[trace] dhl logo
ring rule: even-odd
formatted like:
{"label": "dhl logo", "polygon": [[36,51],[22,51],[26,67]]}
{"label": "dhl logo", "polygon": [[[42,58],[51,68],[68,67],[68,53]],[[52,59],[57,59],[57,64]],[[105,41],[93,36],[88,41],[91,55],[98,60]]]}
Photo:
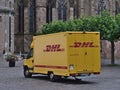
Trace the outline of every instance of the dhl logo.
{"label": "dhl logo", "polygon": [[71,47],[78,48],[82,47],[80,48],[84,48],[91,47],[89,48],[98,47],[98,45],[94,45],[94,42],[74,42],[74,45],[69,46]]}
{"label": "dhl logo", "polygon": [[60,44],[54,44],[56,45],[52,44],[54,45],[46,45],[46,49],[42,50],[45,52],[57,52],[64,51],[64,49],[63,47],[62,49]]}

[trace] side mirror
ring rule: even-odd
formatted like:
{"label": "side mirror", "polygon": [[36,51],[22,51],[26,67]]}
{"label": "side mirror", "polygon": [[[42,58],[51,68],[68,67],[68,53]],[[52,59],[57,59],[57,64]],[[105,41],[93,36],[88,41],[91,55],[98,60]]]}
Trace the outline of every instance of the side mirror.
{"label": "side mirror", "polygon": [[27,55],[22,55],[20,56],[24,59],[27,59]]}

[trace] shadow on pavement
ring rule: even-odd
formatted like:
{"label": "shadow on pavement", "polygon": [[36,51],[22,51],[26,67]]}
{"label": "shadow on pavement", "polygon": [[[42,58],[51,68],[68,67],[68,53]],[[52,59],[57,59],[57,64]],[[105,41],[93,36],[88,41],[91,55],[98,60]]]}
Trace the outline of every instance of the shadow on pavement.
{"label": "shadow on pavement", "polygon": [[[59,79],[56,81],[52,83],[57,83],[70,84],[98,84],[96,82],[86,81],[80,80],[68,79],[63,78]],[[36,79],[43,80],[51,82],[48,77],[49,76],[34,76],[31,78]]]}

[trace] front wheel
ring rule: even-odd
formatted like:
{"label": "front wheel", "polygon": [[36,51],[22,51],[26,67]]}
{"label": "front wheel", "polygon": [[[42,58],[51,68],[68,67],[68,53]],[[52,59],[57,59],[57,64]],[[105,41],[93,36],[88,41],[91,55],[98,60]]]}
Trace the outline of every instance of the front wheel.
{"label": "front wheel", "polygon": [[30,73],[28,68],[26,67],[24,67],[24,76],[27,78],[31,78],[32,76],[32,74]]}

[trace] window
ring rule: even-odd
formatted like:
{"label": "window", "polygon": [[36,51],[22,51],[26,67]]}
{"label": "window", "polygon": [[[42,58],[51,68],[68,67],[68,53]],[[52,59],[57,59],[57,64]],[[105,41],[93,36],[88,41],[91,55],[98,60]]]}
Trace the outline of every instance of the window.
{"label": "window", "polygon": [[46,5],[47,3],[46,8],[46,22],[48,23],[52,22],[52,8],[55,8],[56,6],[56,0],[47,0],[47,1]]}
{"label": "window", "polygon": [[74,17],[78,18],[79,16],[79,9],[78,11],[79,6],[79,2],[80,1],[76,0],[74,2]]}
{"label": "window", "polygon": [[59,0],[58,3],[58,20],[61,20],[66,21],[67,19],[67,2],[64,1],[66,0]]}
{"label": "window", "polygon": [[35,10],[35,0],[30,0],[30,8],[29,21],[29,27],[30,25],[29,32],[31,33],[35,33],[36,31],[36,23]]}
{"label": "window", "polygon": [[28,58],[34,57],[33,56],[33,48],[32,48],[29,53],[27,57]]}
{"label": "window", "polygon": [[98,5],[98,14],[99,14],[103,13],[101,12],[107,9],[106,8],[105,1],[103,0],[99,0]]}
{"label": "window", "polygon": [[79,16],[79,9],[78,11],[79,5],[79,1],[77,0],[69,0],[70,7],[73,8],[73,17],[74,17],[78,18]]}
{"label": "window", "polygon": [[20,6],[19,7],[19,32],[22,33],[24,32],[24,6],[22,5]]}
{"label": "window", "polygon": [[120,5],[118,1],[115,1],[115,10],[116,8],[115,12],[116,16],[119,12],[120,14]]}

